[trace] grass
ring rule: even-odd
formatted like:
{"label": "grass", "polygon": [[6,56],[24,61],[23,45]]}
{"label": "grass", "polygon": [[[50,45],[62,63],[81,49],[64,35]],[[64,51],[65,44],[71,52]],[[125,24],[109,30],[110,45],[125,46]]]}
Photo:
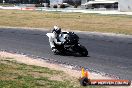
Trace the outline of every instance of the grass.
{"label": "grass", "polygon": [[[50,68],[36,66],[23,64],[22,63],[18,63],[15,61],[11,59],[13,58],[1,58],[0,56],[0,88],[82,88],[84,87],[80,86],[78,80],[75,78],[71,77],[63,72],[62,71],[58,71],[49,69]],[[101,88],[103,87],[93,86],[95,87],[91,86],[89,86],[85,88]],[[105,88],[104,86],[103,88]]]}
{"label": "grass", "polygon": [[54,25],[58,25],[64,29],[75,30],[100,32],[116,33],[123,34],[132,34],[132,16],[120,15],[106,15],[92,14],[74,13],[70,13],[54,12],[30,11],[6,10],[0,10],[0,26],[4,26],[21,27],[25,27],[42,28],[46,28],[51,29]]}
{"label": "grass", "polygon": [[9,7],[10,6],[14,6],[15,4],[3,3],[5,4],[1,3],[0,2],[0,6]]}

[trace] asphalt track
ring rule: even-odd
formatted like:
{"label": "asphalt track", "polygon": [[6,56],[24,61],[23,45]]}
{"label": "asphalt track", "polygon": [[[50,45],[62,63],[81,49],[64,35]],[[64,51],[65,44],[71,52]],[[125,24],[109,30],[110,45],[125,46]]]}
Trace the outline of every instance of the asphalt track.
{"label": "asphalt track", "polygon": [[121,42],[122,41],[119,41],[115,38],[110,41],[104,39],[104,37],[97,37],[89,36],[88,34],[84,33],[76,33],[79,35],[80,39],[80,43],[85,46],[88,49],[89,53],[89,57],[83,57],[67,56],[53,55],[50,48],[48,40],[48,38],[45,34],[50,31],[41,31],[35,30],[37,31],[29,30],[22,30],[4,28],[0,28],[0,49],[3,50],[18,52],[34,55],[46,58],[55,60],[63,63],[67,63],[73,65],[83,66],[92,70],[106,73],[117,76],[123,79],[128,79],[132,80],[132,42],[129,42],[129,43],[125,40]]}

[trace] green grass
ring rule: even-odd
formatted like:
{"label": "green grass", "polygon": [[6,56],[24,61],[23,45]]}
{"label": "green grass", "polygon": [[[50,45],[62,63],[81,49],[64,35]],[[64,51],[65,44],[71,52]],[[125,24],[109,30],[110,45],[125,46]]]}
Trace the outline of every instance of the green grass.
{"label": "green grass", "polygon": [[120,15],[107,15],[91,14],[75,13],[71,13],[53,12],[35,11],[27,11],[9,10],[0,10],[0,26],[4,26],[19,27],[24,27],[41,28],[46,28],[51,29],[54,25],[58,25],[63,28],[61,29],[75,30],[100,32],[116,33],[123,34],[132,34],[132,16]]}
{"label": "green grass", "polygon": [[[0,58],[0,88],[84,88],[79,84],[78,79],[71,77],[63,72],[64,71],[59,71],[48,69],[50,68],[36,66],[32,65],[28,65],[20,63],[15,62],[17,61],[12,61],[12,58]],[[101,88],[103,87],[87,86],[89,87],[85,87],[88,88]]]}

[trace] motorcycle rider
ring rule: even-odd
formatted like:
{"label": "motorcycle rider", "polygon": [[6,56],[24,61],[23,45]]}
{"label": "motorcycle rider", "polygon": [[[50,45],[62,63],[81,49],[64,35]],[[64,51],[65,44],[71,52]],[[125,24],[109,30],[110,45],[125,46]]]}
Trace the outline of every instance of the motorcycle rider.
{"label": "motorcycle rider", "polygon": [[88,54],[88,52],[86,48],[79,43],[78,44],[79,38],[76,34],[73,33],[75,32],[61,32],[61,28],[57,27],[59,26],[54,26],[53,31],[52,29],[52,33],[48,33],[46,34],[49,38],[50,48],[51,46],[52,51],[54,54],[69,55],[76,55],[87,56]]}
{"label": "motorcycle rider", "polygon": [[63,46],[63,42],[60,41],[59,38],[60,37],[62,36],[61,28],[57,27],[59,26],[54,26],[53,30],[52,31],[52,36],[49,37],[49,40],[52,51],[53,52],[55,53],[58,52],[57,47],[61,48],[62,46],[63,48],[62,44]]}

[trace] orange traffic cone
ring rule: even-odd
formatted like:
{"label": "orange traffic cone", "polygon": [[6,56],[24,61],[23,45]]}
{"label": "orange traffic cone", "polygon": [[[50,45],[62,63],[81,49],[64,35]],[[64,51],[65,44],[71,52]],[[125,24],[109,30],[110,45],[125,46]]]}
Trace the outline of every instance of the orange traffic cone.
{"label": "orange traffic cone", "polygon": [[89,73],[88,75],[88,71],[85,71],[85,77],[87,77],[88,79]]}

